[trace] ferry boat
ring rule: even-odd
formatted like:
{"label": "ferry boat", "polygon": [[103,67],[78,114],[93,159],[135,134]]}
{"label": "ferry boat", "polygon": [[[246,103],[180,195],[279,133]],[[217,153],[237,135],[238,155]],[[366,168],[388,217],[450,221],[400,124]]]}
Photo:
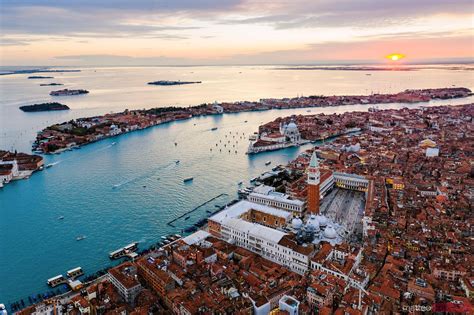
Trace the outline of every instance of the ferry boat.
{"label": "ferry boat", "polygon": [[268,162],[265,162],[266,167],[267,166],[271,164],[271,161],[266,161]]}
{"label": "ferry boat", "polygon": [[52,287],[55,287],[59,285],[67,282],[66,278],[62,275],[58,275],[56,276],[51,278],[47,280],[47,284]]}
{"label": "ferry boat", "polygon": [[217,127],[213,127],[212,129],[211,127],[211,131],[214,131],[218,129]]}
{"label": "ferry boat", "polygon": [[84,275],[84,273],[81,267],[77,267],[68,271],[67,272],[67,276],[72,279],[73,279],[80,276]]}
{"label": "ferry boat", "polygon": [[187,182],[193,181],[193,177],[190,177],[186,178],[182,181],[186,183]]}
{"label": "ferry boat", "polygon": [[82,236],[78,236],[76,239],[76,241],[80,241],[86,239],[86,236],[84,235],[80,235]]}
{"label": "ferry boat", "polygon": [[126,246],[110,253],[109,254],[109,258],[112,259],[117,259],[130,254],[134,254],[133,253],[138,247],[138,242],[133,242]]}

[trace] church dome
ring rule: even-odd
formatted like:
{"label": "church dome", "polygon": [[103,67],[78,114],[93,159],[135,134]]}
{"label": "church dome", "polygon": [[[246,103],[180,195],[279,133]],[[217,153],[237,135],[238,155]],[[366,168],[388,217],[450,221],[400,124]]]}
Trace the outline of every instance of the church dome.
{"label": "church dome", "polygon": [[292,121],[286,126],[287,130],[291,131],[289,130],[297,130],[297,125]]}
{"label": "church dome", "polygon": [[292,219],[291,224],[294,230],[295,229],[300,229],[302,227],[303,223],[303,221],[299,218],[296,217]]}
{"label": "church dome", "polygon": [[315,230],[315,231],[319,230],[320,226],[316,216],[315,215],[311,215],[306,224],[306,227],[309,229]]}
{"label": "church dome", "polygon": [[328,220],[325,216],[321,215],[317,215],[319,216],[316,216],[316,220],[318,221],[319,225],[323,227],[327,226],[328,222]]}
{"label": "church dome", "polygon": [[331,226],[330,226],[325,229],[323,234],[325,238],[330,239],[335,239],[337,237],[337,233],[333,227]]}

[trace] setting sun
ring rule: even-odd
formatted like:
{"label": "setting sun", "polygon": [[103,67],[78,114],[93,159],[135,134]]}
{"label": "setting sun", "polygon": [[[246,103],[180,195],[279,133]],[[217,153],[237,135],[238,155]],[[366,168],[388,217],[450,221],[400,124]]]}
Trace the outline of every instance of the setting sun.
{"label": "setting sun", "polygon": [[402,54],[391,54],[385,57],[393,61],[399,61],[399,60],[404,58],[406,56]]}

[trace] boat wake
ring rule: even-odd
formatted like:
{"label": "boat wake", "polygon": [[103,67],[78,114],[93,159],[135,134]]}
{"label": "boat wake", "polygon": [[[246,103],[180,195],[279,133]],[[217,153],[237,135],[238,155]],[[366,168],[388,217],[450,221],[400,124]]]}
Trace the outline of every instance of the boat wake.
{"label": "boat wake", "polygon": [[167,164],[163,166],[161,166],[153,170],[153,172],[144,174],[124,181],[120,183],[112,185],[112,189],[118,189],[129,184],[135,183],[149,178],[155,175],[158,171],[170,168],[176,164],[173,160],[173,162]]}

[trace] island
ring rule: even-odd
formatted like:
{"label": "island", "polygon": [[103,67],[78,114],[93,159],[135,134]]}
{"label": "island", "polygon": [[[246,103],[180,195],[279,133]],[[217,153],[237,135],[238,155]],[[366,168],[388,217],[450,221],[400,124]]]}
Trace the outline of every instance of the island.
{"label": "island", "polygon": [[76,90],[70,89],[62,89],[64,90],[59,90],[50,92],[50,95],[53,96],[64,96],[73,95],[88,94],[89,92],[89,91],[82,89],[74,89]]}
{"label": "island", "polygon": [[161,80],[157,81],[147,83],[150,85],[154,85],[169,86],[176,85],[195,84],[199,84],[203,82],[201,81],[174,81]]}
{"label": "island", "polygon": [[25,112],[35,112],[48,111],[69,110],[70,108],[66,105],[56,102],[48,102],[50,103],[45,103],[29,105],[21,106],[20,109]]}
{"label": "island", "polygon": [[[448,99],[472,96],[471,89],[460,87],[446,88],[407,90],[393,94],[374,94],[362,96],[361,95],[315,96],[278,99],[263,99],[253,102],[245,101],[204,104],[187,107],[165,107],[137,110],[126,110],[121,112],[92,117],[80,118],[59,124],[52,125],[39,132],[33,146],[34,150],[44,153],[57,153],[107,138],[169,122],[192,118],[197,116],[218,115],[226,113],[233,113],[283,109],[358,105],[362,104],[413,103],[425,102],[436,99]],[[357,126],[343,126],[338,129],[339,133],[351,133]]]}
{"label": "island", "polygon": [[0,75],[5,75],[24,74],[44,73],[64,73],[77,72],[81,72],[81,70],[76,70],[72,69],[66,70],[59,70],[41,69],[28,69],[24,70],[8,70],[0,72]]}
{"label": "island", "polygon": [[40,86],[61,86],[64,84],[58,83],[42,83],[44,84],[40,84]]}
{"label": "island", "polygon": [[29,154],[0,150],[0,188],[7,184],[13,180],[23,179],[27,179],[34,172],[38,170],[43,170],[43,166],[44,162],[42,157],[38,155],[29,155]]}
{"label": "island", "polygon": [[54,77],[48,76],[29,76],[28,79],[51,79]]}

